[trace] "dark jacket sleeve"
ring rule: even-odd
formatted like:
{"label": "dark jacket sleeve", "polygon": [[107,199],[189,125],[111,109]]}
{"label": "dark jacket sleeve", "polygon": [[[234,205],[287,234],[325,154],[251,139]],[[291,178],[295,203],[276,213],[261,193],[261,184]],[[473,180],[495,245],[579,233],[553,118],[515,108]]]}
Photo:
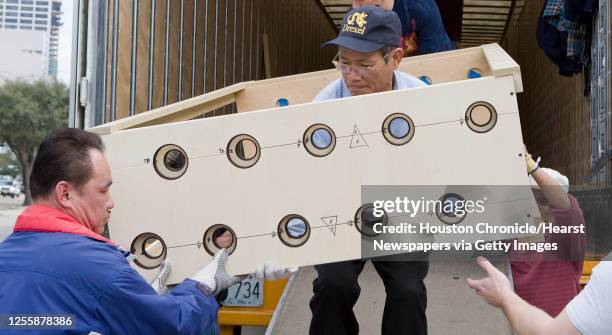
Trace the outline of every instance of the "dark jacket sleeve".
{"label": "dark jacket sleeve", "polygon": [[213,321],[216,320],[219,307],[213,296],[207,288],[195,281],[187,279],[180,284],[169,293],[161,295],[157,294],[147,282],[133,269],[128,266],[110,283],[108,290],[99,298],[98,312],[102,322],[106,324],[111,334],[201,334],[213,325]]}

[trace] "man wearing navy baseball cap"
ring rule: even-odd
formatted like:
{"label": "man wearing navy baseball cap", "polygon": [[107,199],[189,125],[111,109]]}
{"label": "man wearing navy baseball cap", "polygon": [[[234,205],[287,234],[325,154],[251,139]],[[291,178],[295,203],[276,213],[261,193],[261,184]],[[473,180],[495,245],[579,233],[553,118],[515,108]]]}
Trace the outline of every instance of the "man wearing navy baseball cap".
{"label": "man wearing navy baseball cap", "polygon": [[[422,81],[398,70],[403,54],[400,44],[402,30],[400,20],[396,13],[385,10],[377,6],[366,6],[351,10],[346,14],[341,25],[338,37],[322,45],[338,47],[338,53],[332,62],[342,76],[326,87],[313,100],[318,101],[417,87],[426,86]],[[383,280],[387,293],[382,324],[382,334],[427,334],[427,321],[425,312],[427,297],[423,280],[427,274],[429,265],[425,254],[415,257],[421,261],[406,261],[404,256],[398,260],[373,260],[372,263]],[[313,282],[314,295],[310,303],[313,316],[310,328],[310,334],[331,334],[338,335],[359,333],[359,325],[352,310],[360,294],[358,278],[365,264],[366,260],[355,260],[314,266],[319,276]]]}
{"label": "man wearing navy baseball cap", "polygon": [[341,25],[338,37],[322,45],[325,46],[337,46],[339,51],[337,55],[332,62],[341,74],[343,76],[330,84],[315,97],[314,101],[326,100],[387,91],[391,90],[425,86],[423,82],[412,76],[397,70],[403,56],[403,51],[400,47],[402,27],[399,18],[395,12],[385,10],[377,6],[366,6],[351,10],[346,14]]}

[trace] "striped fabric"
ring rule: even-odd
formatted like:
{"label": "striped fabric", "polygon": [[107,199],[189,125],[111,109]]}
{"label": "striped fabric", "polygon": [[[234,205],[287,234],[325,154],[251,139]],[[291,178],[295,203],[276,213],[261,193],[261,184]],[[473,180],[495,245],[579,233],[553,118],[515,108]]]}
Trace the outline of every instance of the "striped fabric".
{"label": "striped fabric", "polygon": [[[553,317],[557,316],[565,307],[580,291],[579,281],[581,276],[586,246],[586,234],[549,234],[545,236],[546,242],[554,242],[559,246],[559,250],[541,253],[511,251],[510,258],[515,292],[529,303],[545,311]],[[550,211],[553,217],[553,222],[559,226],[577,226],[585,223],[582,212],[577,201],[573,196],[569,195],[571,204],[570,208],[563,211],[552,209]]]}

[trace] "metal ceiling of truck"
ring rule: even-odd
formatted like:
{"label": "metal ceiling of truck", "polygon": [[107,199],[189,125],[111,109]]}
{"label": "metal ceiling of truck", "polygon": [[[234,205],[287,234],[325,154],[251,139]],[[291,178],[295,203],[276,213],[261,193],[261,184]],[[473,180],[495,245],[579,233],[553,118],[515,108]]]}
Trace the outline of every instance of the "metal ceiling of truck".
{"label": "metal ceiling of truck", "polygon": [[524,0],[506,0],[502,1],[482,0],[464,0],[462,18],[461,47],[467,47],[496,42],[501,43],[509,24],[517,19],[521,12],[525,2]]}
{"label": "metal ceiling of truck", "polygon": [[[463,0],[463,6],[462,13],[442,13],[446,20],[454,15],[461,15],[461,31],[454,34],[449,33],[448,35],[461,36],[461,40],[457,42],[458,47],[470,47],[495,42],[500,43],[509,25],[519,17],[524,5],[525,0]],[[333,22],[338,25],[340,24],[344,15],[351,7],[352,0],[319,0]],[[447,23],[447,30],[449,26]]]}

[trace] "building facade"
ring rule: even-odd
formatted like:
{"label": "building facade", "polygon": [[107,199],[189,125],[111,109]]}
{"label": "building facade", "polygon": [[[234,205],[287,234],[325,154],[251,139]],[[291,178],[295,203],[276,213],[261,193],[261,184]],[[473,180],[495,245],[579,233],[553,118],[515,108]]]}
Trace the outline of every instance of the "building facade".
{"label": "building facade", "polygon": [[48,39],[47,33],[43,31],[27,30],[14,30],[0,29],[0,45],[2,45],[2,52],[0,55],[0,82],[19,78],[26,80],[36,80],[48,72],[49,59],[48,50],[45,46]]}
{"label": "building facade", "polygon": [[[19,39],[26,35],[32,41],[37,39],[36,34],[25,34],[21,31],[38,32],[44,33],[45,38],[41,40],[41,45],[42,53],[45,57],[45,65],[43,71],[40,76],[48,76],[56,79],[58,68],[58,48],[59,30],[62,24],[61,19],[61,1],[19,0],[0,0],[0,31],[3,31],[3,45],[21,44]],[[18,77],[27,77],[31,75],[31,71],[21,74],[16,71],[11,71],[10,74],[0,74],[5,79],[14,79]],[[11,60],[0,54],[0,62],[7,63]],[[9,44],[5,44],[7,40],[8,38]],[[40,48],[29,48],[37,50]],[[32,66],[37,68],[37,64]]]}

